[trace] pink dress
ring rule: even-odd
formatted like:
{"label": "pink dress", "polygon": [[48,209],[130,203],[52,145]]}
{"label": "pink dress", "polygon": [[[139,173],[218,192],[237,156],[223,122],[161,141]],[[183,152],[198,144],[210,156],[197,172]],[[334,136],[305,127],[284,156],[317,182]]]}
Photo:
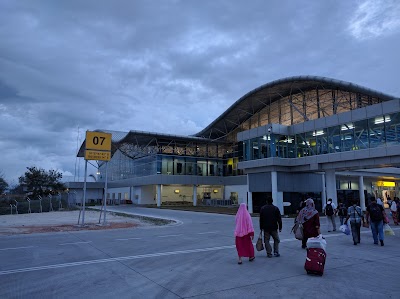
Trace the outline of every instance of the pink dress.
{"label": "pink dress", "polygon": [[254,230],[251,217],[248,211],[247,212],[246,204],[242,203],[239,208],[235,218],[236,223],[235,230],[235,243],[239,258],[240,257],[254,257],[254,247],[252,243],[251,236],[254,236]]}
{"label": "pink dress", "polygon": [[251,238],[251,236],[254,236],[254,232],[252,232],[242,237],[240,237],[236,236],[235,241],[235,243],[239,258],[240,257],[253,257],[255,256],[254,251],[254,247]]}

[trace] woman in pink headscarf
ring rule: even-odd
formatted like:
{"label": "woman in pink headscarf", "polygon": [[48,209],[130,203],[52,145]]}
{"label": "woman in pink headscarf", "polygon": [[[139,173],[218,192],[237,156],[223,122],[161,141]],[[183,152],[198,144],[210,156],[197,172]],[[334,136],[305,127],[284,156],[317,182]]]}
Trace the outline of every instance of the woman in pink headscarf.
{"label": "woman in pink headscarf", "polygon": [[242,257],[249,257],[249,261],[253,261],[255,259],[254,252],[254,247],[252,241],[254,237],[254,230],[252,220],[250,215],[246,207],[246,203],[241,203],[236,216],[235,239],[235,243],[238,254],[239,259],[237,264],[242,264]]}

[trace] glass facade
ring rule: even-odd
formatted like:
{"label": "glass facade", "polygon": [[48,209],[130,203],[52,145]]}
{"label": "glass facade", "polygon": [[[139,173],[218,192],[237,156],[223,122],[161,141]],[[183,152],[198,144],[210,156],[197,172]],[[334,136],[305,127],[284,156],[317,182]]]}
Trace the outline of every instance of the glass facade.
{"label": "glass facade", "polygon": [[317,155],[364,149],[382,147],[387,145],[400,143],[400,113],[394,113],[359,121],[326,128],[319,130],[302,133],[291,136],[287,135],[271,134],[243,141],[243,160],[251,160],[274,157],[287,158],[294,158]]}
{"label": "glass facade", "polygon": [[[186,147],[182,151],[179,147],[171,148],[160,148],[157,152],[146,155],[141,153],[141,156],[136,158],[128,156],[130,153],[124,148],[125,152],[117,149],[108,165],[108,179],[111,181],[141,177],[159,174],[172,175],[216,176],[233,176],[243,174],[237,167],[239,160],[238,155],[241,155],[242,144],[240,142],[240,148],[237,144],[234,146],[225,145],[213,146],[207,146],[209,145]],[[103,163],[99,169],[99,181],[105,181],[105,164]],[[203,148],[204,152],[200,153]]]}

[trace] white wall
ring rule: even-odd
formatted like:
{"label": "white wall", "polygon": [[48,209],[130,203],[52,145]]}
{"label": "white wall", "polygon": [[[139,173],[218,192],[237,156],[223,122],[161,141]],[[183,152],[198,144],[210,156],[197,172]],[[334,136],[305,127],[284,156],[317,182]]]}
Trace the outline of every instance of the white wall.
{"label": "white wall", "polygon": [[[170,185],[163,185],[162,188],[162,202],[169,202],[180,201],[193,202],[193,186]],[[179,190],[179,193],[175,193],[175,190]],[[199,187],[197,190],[198,194],[199,192]]]}
{"label": "white wall", "polygon": [[146,186],[141,186],[141,193],[139,196],[139,204],[156,204],[156,185],[144,185]]}
{"label": "white wall", "polygon": [[224,198],[226,199],[230,199],[231,192],[237,192],[238,194],[238,203],[246,202],[247,198],[248,185],[226,185],[224,189]]}

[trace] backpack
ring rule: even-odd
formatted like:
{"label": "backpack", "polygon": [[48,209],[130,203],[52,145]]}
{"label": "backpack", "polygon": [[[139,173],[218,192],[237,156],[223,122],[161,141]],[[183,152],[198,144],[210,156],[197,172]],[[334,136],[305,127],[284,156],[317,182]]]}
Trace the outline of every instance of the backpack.
{"label": "backpack", "polygon": [[378,205],[379,204],[372,204],[371,206],[370,204],[369,210],[371,221],[381,221],[383,218],[382,211]]}
{"label": "backpack", "polygon": [[327,216],[331,216],[335,213],[334,212],[333,208],[331,204],[327,204],[325,208],[325,212]]}
{"label": "backpack", "polygon": [[341,216],[347,216],[347,208],[343,205],[342,204],[339,208],[339,210],[338,215]]}

